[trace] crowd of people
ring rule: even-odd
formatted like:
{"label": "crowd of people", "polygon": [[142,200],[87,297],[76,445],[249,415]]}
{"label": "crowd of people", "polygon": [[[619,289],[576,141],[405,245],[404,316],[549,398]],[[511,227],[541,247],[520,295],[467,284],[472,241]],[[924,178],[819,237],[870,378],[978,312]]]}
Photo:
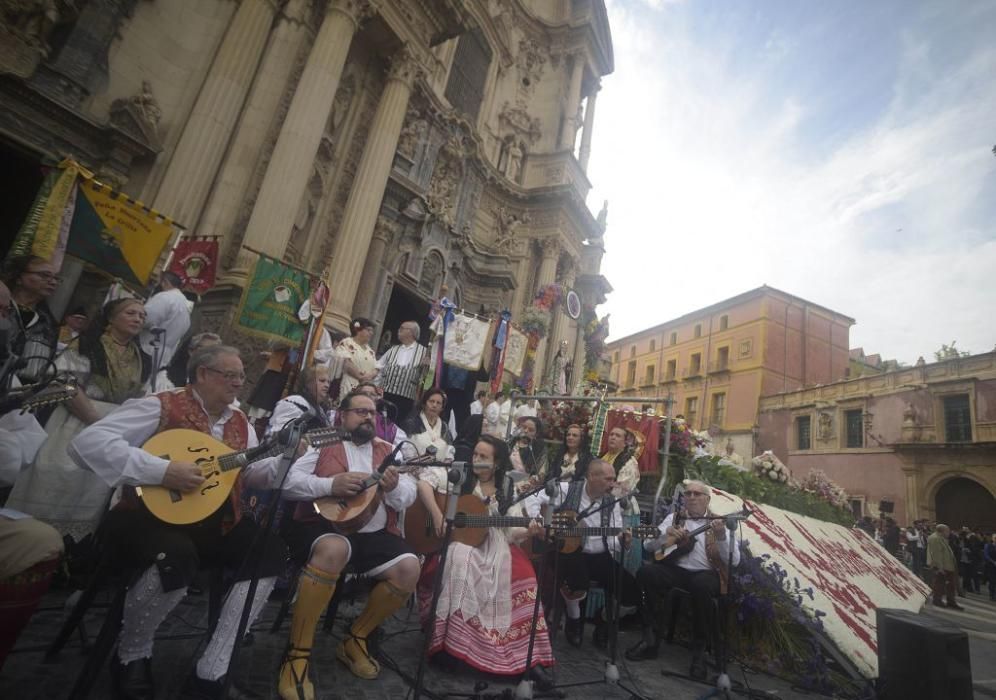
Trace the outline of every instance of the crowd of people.
{"label": "crowd of people", "polygon": [[[132,572],[111,669],[115,691],[122,699],[155,697],[154,642],[157,629],[188,592],[202,568],[224,568],[230,585],[219,618],[183,690],[185,697],[217,698],[223,689],[243,607],[253,623],[290,561],[297,571],[288,644],[274,681],[281,699],[315,698],[312,670],[315,626],[344,575],[358,575],[373,582],[364,611],[353,621],[334,655],[357,678],[376,680],[381,668],[370,639],[379,625],[415,594],[435,663],[467,665],[492,674],[527,675],[542,689],[552,685],[546,669],[555,662],[548,620],[558,604],[566,611],[566,641],[583,645],[581,604],[593,582],[645,620],[648,630],[632,660],[655,656],[654,600],[671,584],[695,592],[695,675],[703,675],[705,601],[719,590],[725,573],[712,557],[716,545],[730,547],[722,526],[693,542],[687,533],[708,511],[708,490],[703,484],[678,520],[666,521],[644,544],[651,549],[680,540],[689,546],[689,556],[635,573],[624,566],[621,554],[632,540],[623,511],[635,512],[638,475],[631,437],[622,427],[611,430],[605,455],[593,452],[585,425],[569,425],[562,443],[547,441],[534,399],[515,407],[504,392],[460,396],[462,388],[423,387],[430,356],[415,320],[397,328],[397,342],[377,357],[370,345],[374,324],[361,317],[350,322],[350,337],[338,339],[323,331],[312,360],[287,387],[294,353],[287,348],[269,348],[268,366],[248,400],[249,415],[239,407],[246,376],[242,355],[222,337],[191,327],[191,307],[175,277],[165,272],[150,299],[108,297],[96,314],[77,306],[58,324],[45,304],[61,280],[47,261],[29,256],[8,260],[0,290],[4,389],[29,396],[32,387],[73,378],[76,393],[53,410],[23,414],[17,401],[7,403],[0,418],[5,505],[0,514],[1,665],[43,595],[61,557],[96,555],[78,544],[95,540],[116,565]],[[281,483],[278,457],[250,460],[240,469],[222,506],[188,525],[169,522],[151,508],[145,492],[161,486],[175,504],[220,486],[216,471],[178,453],[142,449],[150,440],[180,428],[212,437],[224,450],[240,454],[283,437],[296,420],[311,429],[336,428],[341,439],[324,446],[297,445],[294,463]],[[391,460],[399,453],[403,458],[472,464],[459,494],[480,499],[491,517],[518,517],[517,526],[488,528],[482,545],[450,543],[439,590],[432,587],[442,562],[439,553],[418,557],[404,536],[402,514],[420,502],[440,534],[445,528],[441,504],[451,478],[439,465],[400,470]],[[549,508],[574,510],[578,527],[609,529],[581,539],[577,550],[557,555],[539,515]],[[315,511],[322,498],[339,503],[365,493],[376,470],[379,500],[349,527]],[[538,591],[536,567],[558,555],[557,578],[549,591]],[[596,616],[594,644],[605,646],[614,609],[608,601]],[[273,530],[263,528],[266,503],[283,501]],[[251,576],[259,577],[254,597],[248,602]],[[429,619],[434,591],[439,595],[434,619]],[[462,413],[452,405],[466,398]]]}
{"label": "crowd of people", "polygon": [[[566,643],[584,645],[584,603],[593,584],[605,592],[605,603],[594,614],[593,644],[604,648],[620,610],[635,611],[644,635],[625,655],[634,662],[658,657],[662,599],[675,586],[692,593],[692,676],[703,679],[712,599],[727,589],[729,560],[736,567],[741,553],[720,519],[710,519],[710,488],[702,482],[686,481],[682,508],[642,535],[645,553],[679,545],[675,555],[628,567],[624,557],[639,519],[636,435],[621,426],[608,431],[604,453],[593,448],[586,425],[569,425],[560,442],[546,437],[535,398],[514,406],[505,392],[466,391],[476,378],[455,373],[452,387],[426,386],[430,355],[415,320],[399,324],[396,343],[377,356],[370,344],[375,324],[364,318],[352,319],[349,338],[336,338],[323,329],[310,362],[302,363],[289,348],[271,348],[244,413],[239,404],[247,377],[241,352],[215,333],[198,332],[177,279],[165,272],[150,299],[108,298],[95,315],[75,307],[60,326],[44,304],[60,280],[48,262],[31,256],[8,260],[0,287],[0,327],[4,392],[14,397],[54,376],[75,382],[75,394],[52,410],[24,414],[15,398],[0,410],[0,475],[6,503],[0,514],[0,665],[26,625],[63,557],[81,556],[75,546],[99,534],[101,552],[132,573],[111,670],[119,697],[134,699],[155,697],[154,642],[157,629],[182,600],[203,568],[225,568],[230,585],[219,618],[183,690],[187,698],[215,698],[222,694],[243,608],[254,622],[290,562],[295,572],[290,636],[274,682],[284,700],[316,698],[312,669],[315,626],[344,577],[356,575],[373,583],[365,606],[334,651],[339,662],[359,679],[376,680],[381,666],[371,640],[380,625],[415,595],[434,663],[465,664],[484,673],[528,677],[542,689],[550,686],[554,608],[563,609]],[[905,532],[887,518],[869,532],[933,583],[935,603],[957,607],[958,574],[967,590],[978,590],[980,567],[996,587],[996,539],[919,523]],[[295,459],[283,478],[277,456],[245,461],[220,507],[189,524],[174,524],[152,511],[143,490],[160,487],[178,504],[221,486],[214,460],[203,465],[178,453],[142,449],[149,441],[179,428],[209,436],[226,452],[250,453],[264,441],[281,444],[296,424],[339,437],[328,444],[290,443]],[[446,463],[466,464],[458,496],[477,499],[494,524],[477,546],[453,541],[445,553],[417,554],[402,528],[406,510],[422,507],[439,537],[445,532],[444,501],[454,479]],[[587,529],[570,550],[540,522],[548,509],[573,513],[571,525]],[[377,493],[367,508],[347,522],[322,511],[321,502],[340,508],[367,493]],[[557,572],[550,590],[539,590],[537,571]],[[252,576],[259,580],[252,601],[248,600]]]}
{"label": "crowd of people", "polygon": [[965,597],[966,592],[980,594],[987,593],[989,600],[996,602],[996,533],[987,533],[981,528],[964,526],[956,530],[944,524],[922,519],[916,520],[906,528],[901,528],[891,516],[886,515],[877,520],[867,515],[854,525],[870,535],[891,554],[901,561],[933,588],[933,603],[961,610],[956,597]]}

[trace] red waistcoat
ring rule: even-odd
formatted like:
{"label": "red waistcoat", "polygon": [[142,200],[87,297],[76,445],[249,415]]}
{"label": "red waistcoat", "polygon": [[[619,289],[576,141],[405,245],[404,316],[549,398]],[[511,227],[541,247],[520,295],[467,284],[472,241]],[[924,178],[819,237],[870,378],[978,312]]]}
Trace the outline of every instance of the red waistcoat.
{"label": "red waistcoat", "polygon": [[[320,449],[317,465],[314,472],[317,477],[328,478],[349,471],[345,447],[341,442]],[[376,469],[381,463],[393,450],[392,444],[375,437],[372,442],[372,468]],[[296,507],[294,516],[296,520],[307,521],[319,520],[320,516],[316,514],[311,502],[299,502]],[[398,513],[384,502],[387,513],[387,523],[384,530],[400,536],[400,531],[398,527]]]}
{"label": "red waistcoat", "polygon": [[[192,393],[190,386],[177,390],[161,392],[156,395],[160,402],[160,418],[157,433],[173,429],[189,429],[211,435],[209,419],[199,400]],[[224,424],[222,442],[236,452],[248,448],[248,432],[250,428],[246,415],[238,409],[233,409],[233,416]],[[241,478],[236,480],[229,499],[232,509],[232,516],[226,515],[222,528],[227,531],[242,518],[240,502],[242,483]],[[131,489],[126,489],[121,502],[125,507],[137,505],[137,497]]]}

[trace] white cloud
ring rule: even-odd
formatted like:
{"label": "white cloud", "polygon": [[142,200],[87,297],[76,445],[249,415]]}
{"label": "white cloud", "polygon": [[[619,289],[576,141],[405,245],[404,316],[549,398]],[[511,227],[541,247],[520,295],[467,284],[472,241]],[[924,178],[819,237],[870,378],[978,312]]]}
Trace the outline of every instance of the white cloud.
{"label": "white cloud", "polygon": [[[996,183],[996,160],[991,153],[996,94],[992,87],[996,50],[982,46],[953,69],[937,70],[930,39],[910,33],[902,38],[898,75],[883,113],[847,131],[828,153],[807,144],[812,118],[829,124],[831,116],[793,92],[791,83],[774,86],[764,66],[751,69],[730,49],[697,35],[677,13],[664,13],[665,21],[650,22],[645,8],[615,1],[608,7],[615,41],[616,73],[605,78],[596,120],[591,175],[595,185],[591,202],[610,201],[606,256],[602,270],[616,290],[601,311],[612,313],[613,337],[620,337],[766,283],[857,318],[850,344],[909,362],[956,338],[960,347],[978,352],[991,350],[996,338],[990,318],[996,305],[996,236],[992,218],[980,217],[978,199],[984,185]],[[766,61],[791,61],[791,42],[774,34]]]}

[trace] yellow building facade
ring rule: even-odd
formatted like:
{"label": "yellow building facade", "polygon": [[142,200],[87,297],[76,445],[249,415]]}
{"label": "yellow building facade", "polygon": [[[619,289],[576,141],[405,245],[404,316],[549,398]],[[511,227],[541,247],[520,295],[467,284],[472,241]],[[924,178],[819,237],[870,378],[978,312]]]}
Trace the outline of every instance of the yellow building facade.
{"label": "yellow building facade", "polygon": [[681,414],[694,429],[711,431],[720,450],[730,441],[737,453],[746,456],[755,452],[759,399],[768,394],[844,378],[848,362],[848,333],[854,319],[768,286],[764,286],[607,344],[611,360],[610,379],[639,407],[641,397],[652,398],[673,397],[673,415]]}

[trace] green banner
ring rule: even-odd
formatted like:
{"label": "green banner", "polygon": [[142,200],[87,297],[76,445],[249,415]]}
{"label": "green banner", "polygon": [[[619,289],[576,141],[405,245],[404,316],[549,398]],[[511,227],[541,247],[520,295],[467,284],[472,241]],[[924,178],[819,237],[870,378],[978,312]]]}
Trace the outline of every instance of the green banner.
{"label": "green banner", "polygon": [[261,256],[255,264],[249,283],[243,292],[235,325],[249,335],[296,346],[303,340],[306,327],[298,317],[298,310],[307,298],[310,287],[310,279],[307,274],[266,257]]}

